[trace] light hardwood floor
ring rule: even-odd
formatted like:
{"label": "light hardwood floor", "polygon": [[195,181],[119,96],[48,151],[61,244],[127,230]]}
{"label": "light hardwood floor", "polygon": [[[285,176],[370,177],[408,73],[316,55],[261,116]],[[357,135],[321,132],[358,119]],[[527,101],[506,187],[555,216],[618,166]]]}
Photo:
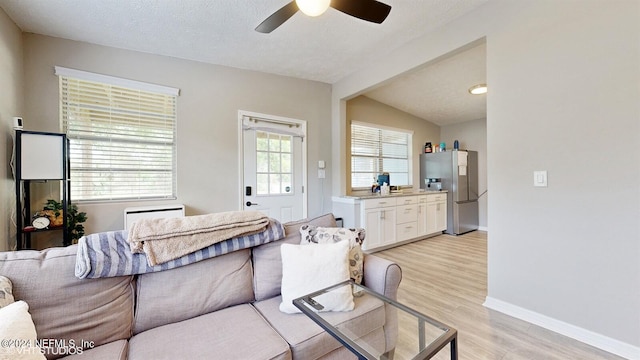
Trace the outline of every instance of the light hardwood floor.
{"label": "light hardwood floor", "polygon": [[[403,275],[398,294],[399,301],[458,330],[458,351],[460,360],[517,360],[622,359],[622,358],[534,325],[486,308],[482,305],[487,293],[487,232],[475,231],[461,236],[441,235],[374,253],[379,256],[396,262],[401,266]],[[447,346],[433,359],[449,359],[449,347]]]}

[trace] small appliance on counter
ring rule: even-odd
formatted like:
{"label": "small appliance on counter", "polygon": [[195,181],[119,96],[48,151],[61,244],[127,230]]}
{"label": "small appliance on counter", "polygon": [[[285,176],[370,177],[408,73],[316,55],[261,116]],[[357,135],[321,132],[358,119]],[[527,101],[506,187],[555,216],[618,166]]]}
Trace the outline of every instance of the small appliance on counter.
{"label": "small appliance on counter", "polygon": [[385,184],[386,182],[386,185],[390,185],[390,177],[388,172],[385,172],[379,175],[378,174],[377,182],[378,186],[381,186]]}
{"label": "small appliance on counter", "polygon": [[428,191],[441,191],[442,189],[442,184],[441,179],[437,178],[426,178],[425,181],[424,189]]}

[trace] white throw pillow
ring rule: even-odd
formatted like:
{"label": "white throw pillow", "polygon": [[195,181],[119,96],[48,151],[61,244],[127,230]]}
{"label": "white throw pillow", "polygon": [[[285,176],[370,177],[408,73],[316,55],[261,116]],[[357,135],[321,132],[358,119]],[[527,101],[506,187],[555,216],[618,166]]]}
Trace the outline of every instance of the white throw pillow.
{"label": "white throw pillow", "polygon": [[[283,269],[282,284],[281,288],[282,300],[280,311],[287,313],[297,313],[301,311],[293,305],[292,301],[297,298],[333,285],[349,279],[349,269],[348,265],[349,243],[345,241],[332,244],[319,244],[315,246],[305,246],[290,244],[281,244],[281,250]],[[344,287],[336,291],[321,295],[317,300],[325,307],[322,311],[349,311],[354,309],[353,298],[350,287]]]}
{"label": "white throw pillow", "polygon": [[361,284],[363,279],[363,272],[364,268],[363,261],[364,257],[361,245],[365,238],[365,229],[359,228],[325,227],[319,227],[312,225],[304,225],[300,228],[301,238],[300,245],[317,244],[322,244],[333,243],[341,241],[346,241],[350,243],[349,262],[350,277],[357,284]]}
{"label": "white throw pillow", "polygon": [[35,326],[29,313],[27,303],[23,301],[18,301],[0,309],[0,338],[4,342],[0,349],[0,359],[25,360],[46,359],[39,348],[36,343],[37,336]]}

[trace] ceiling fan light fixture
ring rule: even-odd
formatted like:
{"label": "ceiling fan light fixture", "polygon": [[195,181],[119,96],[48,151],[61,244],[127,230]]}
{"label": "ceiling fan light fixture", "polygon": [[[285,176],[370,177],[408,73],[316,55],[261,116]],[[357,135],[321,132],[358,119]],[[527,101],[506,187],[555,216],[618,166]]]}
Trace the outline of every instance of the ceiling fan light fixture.
{"label": "ceiling fan light fixture", "polygon": [[296,4],[300,10],[306,15],[314,17],[322,14],[329,8],[331,0],[295,0]]}
{"label": "ceiling fan light fixture", "polygon": [[486,94],[488,89],[486,84],[479,84],[474,86],[473,86],[468,90],[470,94],[475,95],[477,95]]}

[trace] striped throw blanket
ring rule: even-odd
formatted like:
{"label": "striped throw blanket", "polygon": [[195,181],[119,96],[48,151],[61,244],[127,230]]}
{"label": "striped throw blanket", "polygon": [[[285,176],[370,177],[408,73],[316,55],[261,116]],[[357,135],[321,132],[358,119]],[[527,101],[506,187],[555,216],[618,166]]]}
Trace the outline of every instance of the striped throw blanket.
{"label": "striped throw blanket", "polygon": [[236,237],[217,243],[181,257],[155,266],[150,266],[144,253],[132,253],[127,238],[128,234],[126,230],[98,233],[85,236],[79,240],[75,269],[75,276],[81,279],[86,278],[97,278],[141,274],[172,269],[238,250],[252,247],[278,240],[284,237],[284,229],[281,223],[274,219],[270,219],[268,227],[264,231],[254,234]]}

